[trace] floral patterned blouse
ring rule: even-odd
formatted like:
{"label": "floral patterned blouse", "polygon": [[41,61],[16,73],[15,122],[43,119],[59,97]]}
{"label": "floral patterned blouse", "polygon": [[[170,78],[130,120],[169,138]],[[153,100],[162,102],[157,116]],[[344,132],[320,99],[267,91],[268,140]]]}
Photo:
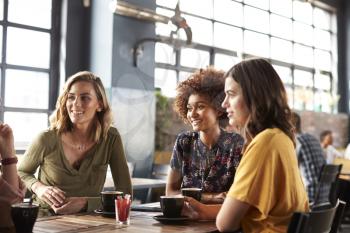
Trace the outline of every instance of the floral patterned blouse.
{"label": "floral patterned blouse", "polygon": [[235,133],[229,133],[221,130],[219,138],[216,144],[210,149],[200,140],[199,133],[191,131],[185,132],[178,135],[174,147],[170,164],[171,168],[180,171],[183,179],[182,181],[181,188],[188,187],[195,187],[202,188],[202,192],[224,192],[228,191],[232,184],[234,179],[236,169],[238,166],[241,159],[241,153],[244,141],[242,137]]}

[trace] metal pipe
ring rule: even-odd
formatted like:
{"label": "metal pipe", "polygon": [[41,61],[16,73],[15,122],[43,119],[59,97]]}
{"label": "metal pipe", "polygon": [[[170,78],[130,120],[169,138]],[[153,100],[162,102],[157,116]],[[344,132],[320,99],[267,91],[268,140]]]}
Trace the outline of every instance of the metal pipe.
{"label": "metal pipe", "polygon": [[111,8],[113,12],[119,15],[131,17],[135,18],[149,21],[154,22],[158,22],[166,24],[170,21],[170,17],[158,14],[154,11],[149,9],[138,7],[134,5],[127,3],[123,1],[116,1],[112,2]]}

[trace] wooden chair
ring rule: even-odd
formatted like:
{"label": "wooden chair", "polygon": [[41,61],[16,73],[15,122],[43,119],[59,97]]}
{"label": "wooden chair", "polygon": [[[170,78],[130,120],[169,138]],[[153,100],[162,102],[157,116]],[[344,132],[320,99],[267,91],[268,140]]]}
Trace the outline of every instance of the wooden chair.
{"label": "wooden chair", "polygon": [[[324,233],[335,232],[339,226],[338,221],[334,222],[336,215],[337,217],[337,210],[340,202],[338,200],[335,207],[328,203],[316,206],[314,208],[311,212],[307,213],[297,212],[294,213],[289,224],[287,233]],[[338,213],[340,215],[341,210]],[[344,203],[340,204],[343,205]]]}
{"label": "wooden chair", "polygon": [[[313,206],[316,206],[320,204],[328,201],[332,204],[334,205],[338,198],[337,192],[338,178],[342,167],[341,163],[340,165],[327,164],[322,166],[319,178],[318,186],[317,187],[314,201]],[[328,200],[322,200],[321,195],[322,197],[322,192],[328,192]]]}

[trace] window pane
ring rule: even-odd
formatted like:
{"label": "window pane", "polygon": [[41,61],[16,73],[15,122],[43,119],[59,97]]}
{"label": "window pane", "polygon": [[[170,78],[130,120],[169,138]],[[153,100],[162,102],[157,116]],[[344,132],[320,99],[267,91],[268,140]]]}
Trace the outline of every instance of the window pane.
{"label": "window pane", "polygon": [[292,0],[270,0],[270,9],[271,11],[287,17],[291,17],[292,15]]}
{"label": "window pane", "polygon": [[269,0],[246,0],[243,2],[249,5],[255,6],[262,9],[268,10],[269,6]]}
{"label": "window pane", "polygon": [[313,49],[310,47],[304,46],[297,44],[295,44],[294,47],[294,63],[302,66],[313,67],[313,63],[314,59],[313,54]]}
{"label": "window pane", "polygon": [[179,0],[156,0],[156,4],[159,5],[171,8],[171,9],[175,9],[176,5],[178,1]]}
{"label": "window pane", "polygon": [[283,82],[283,83],[288,84],[292,84],[292,76],[291,69],[289,67],[285,67],[281,66],[273,65],[274,68]]}
{"label": "window pane", "polygon": [[48,73],[37,72],[17,70],[8,69],[6,70],[5,101],[5,106],[10,107],[36,108],[44,109],[48,109],[49,89],[49,77]]}
{"label": "window pane", "polygon": [[161,89],[161,93],[165,96],[170,97],[174,97],[176,94],[176,87],[177,83],[176,76],[176,72],[172,70],[169,70],[156,68],[155,71],[155,87],[157,87]]}
{"label": "window pane", "polygon": [[157,62],[166,63],[174,65],[175,63],[175,55],[173,47],[163,43],[156,43],[155,48],[155,61]]}
{"label": "window pane", "polygon": [[51,12],[52,4],[51,0],[9,0],[8,18],[10,22],[18,23],[23,24],[40,27],[49,29],[51,26]]}
{"label": "window pane", "polygon": [[331,50],[331,33],[327,31],[315,29],[314,31],[315,35],[314,40],[315,47],[327,50]]}
{"label": "window pane", "polygon": [[[213,39],[213,34],[212,23],[208,20],[201,19],[197,17],[193,17],[191,16],[185,15],[186,20],[188,24],[191,27],[193,36],[193,41],[207,45],[212,45]],[[186,39],[186,37],[184,33],[183,33],[181,37],[182,39]]]}
{"label": "window pane", "polygon": [[274,38],[272,36],[271,41],[271,58],[287,62],[292,62],[293,56],[292,43],[288,41],[280,39]]}
{"label": "window pane", "polygon": [[[168,25],[170,24],[156,23],[156,24],[156,34],[159,35],[170,36],[171,31],[175,28],[172,27]],[[171,17],[175,14],[174,11],[172,11],[158,7],[156,9],[156,13],[170,17]]]}
{"label": "window pane", "polygon": [[324,112],[332,113],[331,112],[331,97],[329,93],[330,92],[319,91],[315,93],[315,111]]}
{"label": "window pane", "polygon": [[198,0],[181,0],[180,3],[180,7],[181,11],[188,13],[190,13],[204,17],[208,18],[212,18],[212,14],[213,4],[212,0],[200,0],[200,8],[198,4],[199,4]]}
{"label": "window pane", "polygon": [[250,54],[253,55],[265,57],[269,57],[269,39],[267,35],[262,34],[249,31],[245,31],[244,34],[244,46],[245,52]]}
{"label": "window pane", "polygon": [[195,68],[204,68],[209,65],[209,56],[210,58],[209,52],[205,51],[198,50],[194,49],[186,48],[181,50],[181,56],[180,58],[181,62],[180,62],[182,66],[185,66]]}
{"label": "window pane", "polygon": [[224,48],[230,50],[241,51],[242,49],[242,41],[243,37],[242,33],[242,29],[234,27],[219,23],[214,23],[214,46]]}
{"label": "window pane", "polygon": [[274,14],[271,14],[270,18],[271,18],[270,22],[271,24],[271,34],[276,36],[291,40],[292,39],[293,31],[293,27],[292,20],[284,17],[278,16]]}
{"label": "window pane", "polygon": [[306,71],[298,70],[294,70],[294,84],[298,86],[308,87],[312,87],[313,85],[313,77],[312,73]]}
{"label": "window pane", "polygon": [[179,82],[181,82],[188,79],[192,74],[193,73],[185,72],[181,71],[180,73],[179,71]]}
{"label": "window pane", "polygon": [[313,28],[310,26],[303,23],[295,22],[294,23],[294,40],[301,43],[308,45],[313,45],[314,40],[313,39]]}
{"label": "window pane", "polygon": [[294,1],[293,4],[293,18],[296,20],[306,23],[310,25],[312,24],[312,7],[310,3],[298,1]]}
{"label": "window pane", "polygon": [[49,68],[50,54],[50,35],[47,33],[40,32],[23,29],[8,27],[7,50],[7,63],[11,64],[20,65],[30,66],[44,68]]}
{"label": "window pane", "polygon": [[316,59],[315,60],[315,68],[326,71],[331,71],[331,54],[328,52],[316,49],[315,50],[315,58],[318,58]]}
{"label": "window pane", "polygon": [[304,88],[296,88],[294,92],[295,92],[294,104],[294,108],[298,109],[299,110],[310,110],[310,111],[314,110],[313,101],[313,93],[311,90]]}
{"label": "window pane", "polygon": [[3,20],[4,6],[4,0],[0,0],[0,20]]}
{"label": "window pane", "polygon": [[214,17],[216,20],[235,25],[240,26],[244,25],[243,24],[243,8],[241,3],[238,3],[231,0],[220,0],[218,1],[214,1]]}
{"label": "window pane", "polygon": [[35,137],[43,130],[47,129],[48,125],[48,115],[44,113],[36,113],[14,112],[5,112],[4,117],[4,121],[12,127],[15,141],[15,145],[16,149],[26,149],[30,142],[32,142]]}
{"label": "window pane", "polygon": [[247,28],[261,32],[268,33],[269,33],[269,16],[268,12],[251,7],[247,6],[245,6],[244,9],[244,23]]}
{"label": "window pane", "polygon": [[293,108],[293,98],[294,100],[293,96],[293,92],[294,93],[292,88],[287,86],[285,86],[285,89],[287,94],[288,102],[288,106],[289,104],[290,108]]}
{"label": "window pane", "polygon": [[231,67],[237,63],[238,59],[239,58],[223,54],[216,53],[215,56],[215,63],[214,61],[215,68],[225,70],[223,71],[228,71]]}
{"label": "window pane", "polygon": [[316,73],[315,76],[315,87],[318,89],[322,89],[328,91],[332,90],[331,89],[331,78],[328,74]]}
{"label": "window pane", "polygon": [[314,14],[313,16],[314,20],[313,22],[315,27],[327,30],[331,30],[331,18],[330,14],[326,11],[320,8],[315,7],[313,12]]}

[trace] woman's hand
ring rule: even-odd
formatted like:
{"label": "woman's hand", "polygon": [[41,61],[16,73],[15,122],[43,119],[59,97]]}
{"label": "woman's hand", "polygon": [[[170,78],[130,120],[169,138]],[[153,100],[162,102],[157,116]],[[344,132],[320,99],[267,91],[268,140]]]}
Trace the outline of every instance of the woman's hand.
{"label": "woman's hand", "polygon": [[52,206],[52,208],[56,214],[72,214],[77,213],[84,209],[86,207],[87,203],[87,199],[84,197],[71,197],[66,199],[66,203],[59,207]]}
{"label": "woman's hand", "polygon": [[38,182],[37,182],[33,184],[32,189],[33,191],[39,198],[43,200],[49,205],[53,208],[54,207],[61,207],[66,201],[66,199],[65,192],[58,188],[59,187],[49,186],[43,185],[42,183]]}
{"label": "woman's hand", "polygon": [[206,210],[206,205],[199,202],[195,199],[190,197],[185,197],[185,201],[184,206],[182,211],[182,215],[189,217],[190,219],[197,220],[209,220],[205,208]]}
{"label": "woman's hand", "polygon": [[4,159],[5,158],[15,157],[14,140],[13,133],[11,128],[9,125],[5,124],[0,124],[0,158]]}

